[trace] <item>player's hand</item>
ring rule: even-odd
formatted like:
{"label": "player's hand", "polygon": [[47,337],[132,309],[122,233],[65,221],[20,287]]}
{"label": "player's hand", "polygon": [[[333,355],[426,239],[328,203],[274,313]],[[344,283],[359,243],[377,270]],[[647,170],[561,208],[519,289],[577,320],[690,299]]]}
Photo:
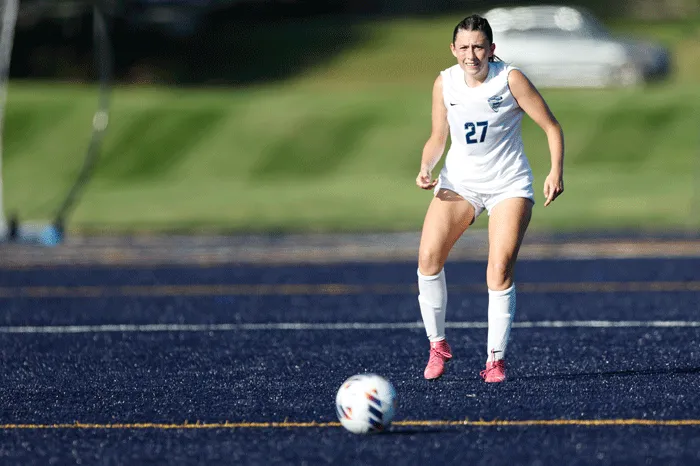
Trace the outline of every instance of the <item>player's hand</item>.
{"label": "player's hand", "polygon": [[429,190],[434,188],[437,183],[437,179],[432,179],[431,171],[426,168],[421,168],[421,169],[416,179],[416,185],[422,189]]}
{"label": "player's hand", "polygon": [[550,172],[545,180],[544,185],[544,193],[545,199],[544,206],[546,207],[560,195],[564,190],[563,176],[560,173]]}

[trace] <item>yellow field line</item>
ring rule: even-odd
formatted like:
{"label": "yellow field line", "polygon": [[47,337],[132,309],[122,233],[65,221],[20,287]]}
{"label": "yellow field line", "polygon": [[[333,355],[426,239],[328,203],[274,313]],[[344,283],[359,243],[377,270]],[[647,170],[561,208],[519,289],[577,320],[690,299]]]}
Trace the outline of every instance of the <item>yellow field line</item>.
{"label": "yellow field line", "polygon": [[[340,427],[340,422],[285,422],[232,422],[210,423],[202,422],[186,423],[116,423],[110,424],[90,423],[38,424],[0,424],[0,430],[22,430],[43,429],[50,430],[79,429],[151,430],[217,429],[298,428],[333,428]],[[554,419],[552,420],[407,420],[393,422],[392,426],[409,427],[437,427],[452,426],[481,427],[517,427],[540,426],[694,426],[700,426],[700,419],[657,420],[649,419]]]}
{"label": "yellow field line", "polygon": [[[239,296],[262,295],[352,295],[364,293],[381,294],[412,294],[417,292],[416,286],[403,284],[353,285],[337,284],[306,284],[200,285],[154,285],[132,286],[48,286],[0,287],[0,298],[46,298],[65,297],[76,298],[145,296],[150,297],[185,296]],[[517,283],[517,288],[519,292],[534,293],[581,293],[590,292],[603,293],[626,292],[661,292],[700,291],[700,281],[668,281],[666,282],[597,282]],[[449,286],[450,291],[473,292],[486,292],[486,284]]]}

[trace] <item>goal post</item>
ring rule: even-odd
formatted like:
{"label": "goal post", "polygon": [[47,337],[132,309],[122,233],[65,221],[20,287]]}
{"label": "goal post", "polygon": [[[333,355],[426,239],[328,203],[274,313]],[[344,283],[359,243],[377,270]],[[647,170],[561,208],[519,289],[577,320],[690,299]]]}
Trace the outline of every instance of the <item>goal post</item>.
{"label": "goal post", "polygon": [[93,52],[99,86],[97,108],[91,122],[91,138],[79,172],[74,182],[66,194],[50,222],[29,222],[21,221],[16,217],[8,218],[3,200],[3,174],[2,169],[3,127],[7,97],[7,88],[14,35],[18,14],[19,0],[0,0],[2,11],[2,30],[0,34],[0,173],[0,242],[9,241],[38,244],[52,246],[62,242],[65,234],[65,223],[78,202],[91,177],[100,152],[103,137],[109,121],[110,98],[113,74],[113,61],[109,27],[109,9],[111,4],[109,0],[93,0]]}

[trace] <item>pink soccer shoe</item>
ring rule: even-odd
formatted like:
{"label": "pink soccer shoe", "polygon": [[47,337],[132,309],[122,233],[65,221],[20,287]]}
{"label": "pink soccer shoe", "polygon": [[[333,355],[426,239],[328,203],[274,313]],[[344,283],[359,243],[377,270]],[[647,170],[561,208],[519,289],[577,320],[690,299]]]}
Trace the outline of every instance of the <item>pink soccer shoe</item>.
{"label": "pink soccer shoe", "polygon": [[446,340],[430,343],[430,354],[428,363],[424,371],[424,375],[425,379],[432,380],[436,379],[443,375],[445,367],[445,363],[452,358],[451,349]]}
{"label": "pink soccer shoe", "polygon": [[486,369],[480,372],[480,376],[488,383],[497,383],[506,381],[505,364],[505,359],[495,360],[495,353],[496,352],[492,351],[492,356],[491,360],[486,362]]}

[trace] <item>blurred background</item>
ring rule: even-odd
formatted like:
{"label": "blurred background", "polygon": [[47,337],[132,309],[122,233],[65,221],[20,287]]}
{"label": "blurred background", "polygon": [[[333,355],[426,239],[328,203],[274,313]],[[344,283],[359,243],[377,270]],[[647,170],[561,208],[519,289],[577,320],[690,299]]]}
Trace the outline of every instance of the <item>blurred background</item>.
{"label": "blurred background", "polygon": [[[448,48],[455,25],[469,13],[483,13],[492,23],[497,55],[520,66],[539,88],[564,128],[566,140],[565,194],[545,210],[541,188],[550,165],[545,135],[530,119],[524,122],[525,147],[535,174],[537,203],[531,229],[546,232],[603,231],[699,232],[700,223],[700,0],[585,0],[570,2],[419,0],[104,0],[97,2],[62,0],[20,0],[12,32],[12,1],[3,0],[3,45],[9,61],[2,140],[2,199],[6,215],[48,221],[62,217],[68,230],[84,234],[150,232],[196,232],[201,233],[403,231],[419,231],[431,195],[414,187],[422,149],[430,131],[431,87],[439,71],[456,63]],[[485,228],[485,215],[474,226]]]}

